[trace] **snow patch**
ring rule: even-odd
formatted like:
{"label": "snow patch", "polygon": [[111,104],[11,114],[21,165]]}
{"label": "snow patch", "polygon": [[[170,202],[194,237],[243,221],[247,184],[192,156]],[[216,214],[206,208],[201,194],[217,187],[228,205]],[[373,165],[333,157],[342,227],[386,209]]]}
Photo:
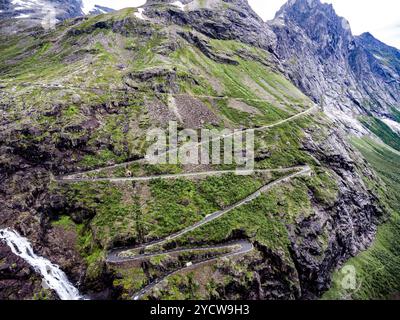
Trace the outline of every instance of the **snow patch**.
{"label": "snow patch", "polygon": [[84,0],[82,1],[83,5],[82,7],[82,11],[85,15],[89,15],[90,12],[94,9],[95,5],[96,4],[92,1]]}
{"label": "snow patch", "polygon": [[181,10],[184,11],[186,6],[180,1],[176,1],[170,4],[177,7]]}
{"label": "snow patch", "polygon": [[342,28],[345,30],[349,30],[350,32],[351,28],[350,24],[348,20],[344,18],[342,18]]}
{"label": "snow patch", "polygon": [[99,7],[96,7],[96,11],[97,10],[100,12],[105,14],[106,13],[108,12],[103,9]]}
{"label": "snow patch", "polygon": [[41,21],[42,27],[47,30],[48,29],[53,29],[58,21],[56,18],[56,9],[53,4],[49,1],[45,0],[11,0],[11,4],[14,6],[14,10],[18,15],[14,18],[19,19],[30,19],[37,20]]}
{"label": "snow patch", "polygon": [[27,10],[36,8],[37,6],[41,6],[43,5],[43,1],[39,0],[12,0],[11,3],[14,7],[15,10]]}

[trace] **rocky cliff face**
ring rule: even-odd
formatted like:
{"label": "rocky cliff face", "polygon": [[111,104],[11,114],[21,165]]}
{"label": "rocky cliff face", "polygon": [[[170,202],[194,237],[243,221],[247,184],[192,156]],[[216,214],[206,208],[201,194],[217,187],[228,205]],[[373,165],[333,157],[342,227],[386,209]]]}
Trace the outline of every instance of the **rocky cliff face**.
{"label": "rocky cliff face", "polygon": [[186,25],[191,26],[200,32],[214,39],[237,40],[264,48],[268,48],[273,40],[274,35],[264,24],[261,18],[252,10],[247,1],[239,0],[216,0],[203,2],[195,0],[190,1],[186,0],[186,5],[183,9],[176,6],[172,6],[160,10],[160,4],[170,3],[174,1],[148,1],[146,9],[146,15],[152,18],[180,25]]}

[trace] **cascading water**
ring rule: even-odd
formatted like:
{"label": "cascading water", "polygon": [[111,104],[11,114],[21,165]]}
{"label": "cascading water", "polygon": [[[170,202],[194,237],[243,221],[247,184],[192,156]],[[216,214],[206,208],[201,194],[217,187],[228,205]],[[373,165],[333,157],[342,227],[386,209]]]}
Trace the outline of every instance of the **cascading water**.
{"label": "cascading water", "polygon": [[66,275],[58,266],[53,264],[48,260],[42,257],[38,256],[34,253],[31,245],[27,239],[21,236],[15,231],[8,229],[0,229],[0,241],[3,240],[10,248],[14,254],[20,257],[33,267],[38,272],[43,276],[43,279],[48,286],[55,291],[61,300],[79,300],[83,299],[79,292],[69,281]]}

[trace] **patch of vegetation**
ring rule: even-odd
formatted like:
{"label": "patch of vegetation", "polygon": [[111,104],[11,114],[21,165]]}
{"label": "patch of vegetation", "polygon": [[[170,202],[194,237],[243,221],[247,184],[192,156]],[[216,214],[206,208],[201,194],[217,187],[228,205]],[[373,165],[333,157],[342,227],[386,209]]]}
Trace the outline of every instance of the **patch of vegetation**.
{"label": "patch of vegetation", "polygon": [[76,206],[78,212],[81,211],[83,215],[95,216],[90,222],[90,228],[86,227],[82,227],[80,241],[80,247],[87,251],[88,254],[93,254],[95,245],[99,244],[105,249],[110,247],[115,239],[132,238],[137,237],[137,231],[135,226],[136,218],[139,209],[133,194],[129,198],[123,199],[123,192],[117,186],[104,182],[97,183],[77,183],[67,186],[65,191],[68,201]]}
{"label": "patch of vegetation", "polygon": [[303,130],[308,127],[313,122],[309,119],[305,118],[303,119],[298,119],[294,122],[287,122],[265,132],[257,132],[256,134],[255,145],[256,157],[260,156],[260,153],[267,152],[268,156],[257,163],[257,166],[261,168],[282,168],[299,165],[312,164],[316,162],[310,157],[310,155],[302,150],[302,140],[304,136]]}
{"label": "patch of vegetation", "polygon": [[67,109],[63,111],[63,115],[64,117],[68,117],[69,118],[74,116],[78,114],[79,113],[79,109],[77,106],[73,105],[72,105],[67,108]]}
{"label": "patch of vegetation", "polygon": [[53,293],[48,289],[41,289],[39,292],[34,294],[33,299],[34,300],[43,300],[41,301],[53,300]]}
{"label": "patch of vegetation", "polygon": [[110,163],[116,163],[121,162],[126,158],[122,157],[119,157],[116,155],[110,150],[101,150],[95,155],[87,155],[82,159],[81,164],[85,166],[85,167],[92,168],[98,167],[106,165]]}
{"label": "patch of vegetation", "polygon": [[52,221],[52,226],[59,227],[60,227],[66,230],[76,230],[76,225],[69,216],[64,215],[60,217],[56,221]]}

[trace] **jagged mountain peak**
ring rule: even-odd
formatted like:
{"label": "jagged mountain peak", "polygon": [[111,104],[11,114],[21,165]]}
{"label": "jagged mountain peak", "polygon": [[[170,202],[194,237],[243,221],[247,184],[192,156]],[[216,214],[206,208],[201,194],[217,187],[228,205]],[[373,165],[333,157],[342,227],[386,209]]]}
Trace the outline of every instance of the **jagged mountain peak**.
{"label": "jagged mountain peak", "polygon": [[321,35],[333,33],[337,35],[341,35],[350,40],[352,36],[351,28],[348,20],[342,17],[338,16],[331,3],[329,4],[323,3],[319,0],[289,0],[277,13],[275,19],[285,23],[292,23],[305,30],[310,37],[314,40],[322,41],[325,36],[321,37]]}

